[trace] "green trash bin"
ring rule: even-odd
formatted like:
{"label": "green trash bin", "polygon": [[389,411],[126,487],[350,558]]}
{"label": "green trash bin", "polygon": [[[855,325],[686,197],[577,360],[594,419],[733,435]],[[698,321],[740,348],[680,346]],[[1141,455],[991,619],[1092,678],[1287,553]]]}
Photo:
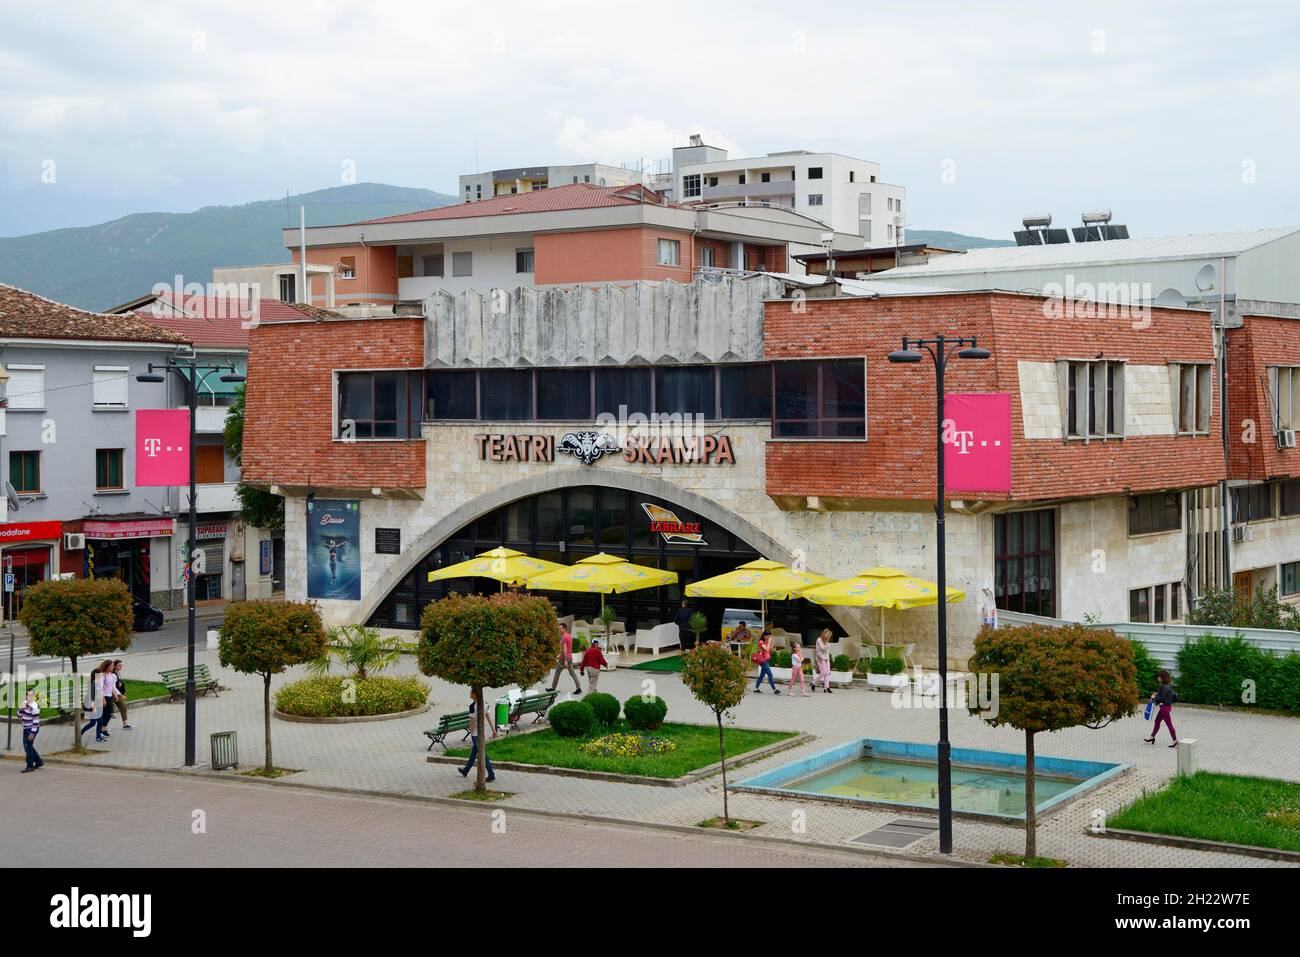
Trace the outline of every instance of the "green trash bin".
{"label": "green trash bin", "polygon": [[508,730],[511,704],[509,698],[504,698],[497,701],[495,707],[495,723],[498,731]]}
{"label": "green trash bin", "polygon": [[238,767],[237,748],[237,739],[235,730],[211,733],[211,766],[213,770],[229,769]]}

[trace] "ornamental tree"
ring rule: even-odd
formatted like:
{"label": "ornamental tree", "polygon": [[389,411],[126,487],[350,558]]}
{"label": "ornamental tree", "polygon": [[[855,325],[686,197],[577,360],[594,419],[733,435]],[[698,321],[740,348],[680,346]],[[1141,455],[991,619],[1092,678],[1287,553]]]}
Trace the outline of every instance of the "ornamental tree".
{"label": "ornamental tree", "polygon": [[1131,642],[1109,631],[1074,624],[1060,628],[1042,625],[982,629],[975,641],[975,652],[968,664],[972,672],[998,677],[991,709],[969,708],[992,726],[1008,725],[1025,732],[1026,774],[1026,865],[1036,856],[1035,757],[1035,734],[1082,726],[1096,729],[1134,713],[1139,696]]}
{"label": "ornamental tree", "polygon": [[79,658],[88,655],[101,655],[127,649],[132,641],[134,620],[132,596],[120,579],[45,580],[28,589],[18,617],[29,633],[31,655],[70,659],[74,693],[73,751],[83,751],[79,733],[83,714],[82,704],[83,698],[77,676]]}
{"label": "ornamental tree", "polygon": [[725,824],[730,825],[728,795],[726,786],[725,743],[723,716],[736,707],[744,698],[747,688],[749,667],[744,658],[734,655],[724,646],[716,641],[700,644],[681,655],[681,678],[694,696],[713,712],[718,726]]}
{"label": "ornamental tree", "polygon": [[421,617],[421,637],[417,653],[421,673],[473,688],[478,702],[475,733],[479,742],[474,790],[484,792],[486,784],[483,689],[512,685],[529,686],[546,675],[560,651],[560,627],[553,605],[543,597],[506,592],[489,596],[453,595],[427,606]]}
{"label": "ornamental tree", "polygon": [[219,637],[219,662],[242,673],[262,675],[264,682],[264,720],[265,750],[264,771],[268,776],[274,773],[271,736],[271,677],[294,665],[318,659],[325,654],[326,642],[325,631],[314,602],[244,601],[230,604],[226,611]]}

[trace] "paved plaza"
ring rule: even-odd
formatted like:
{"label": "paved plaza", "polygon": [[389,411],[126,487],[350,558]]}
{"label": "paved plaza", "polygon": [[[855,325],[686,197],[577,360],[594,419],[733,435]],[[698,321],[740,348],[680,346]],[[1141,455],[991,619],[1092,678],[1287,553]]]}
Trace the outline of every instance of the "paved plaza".
{"label": "paved plaza", "polygon": [[[272,720],[275,765],[302,771],[283,780],[290,785],[405,797],[443,798],[466,787],[454,766],[427,762],[425,730],[442,714],[466,707],[465,689],[429,678],[432,710],[412,718],[328,725]],[[1173,775],[1175,751],[1141,743],[1146,727],[1140,716],[1095,731],[1080,728],[1036,737],[1037,754],[1129,764],[1133,770],[1040,819],[1038,853],[1067,860],[1072,866],[1111,867],[1215,866],[1230,867],[1283,866],[1255,858],[1101,839],[1085,833],[1098,809],[1108,816]],[[938,720],[934,709],[894,709],[889,695],[855,687],[809,698],[750,694],[734,713],[739,727],[804,731],[816,737],[809,743],[745,766],[731,778],[734,782],[862,736],[933,743]],[[644,786],[546,774],[501,771],[496,785],[514,796],[498,805],[596,820],[689,826],[721,812],[720,777],[678,787]],[[1297,719],[1182,706],[1175,713],[1180,736],[1197,739],[1199,767],[1210,770],[1300,781],[1300,728]],[[865,832],[901,817],[926,818],[915,812],[880,810],[738,792],[730,797],[733,815],[765,822],[761,834],[840,850]],[[219,668],[214,651],[198,654],[229,689],[198,700],[199,762],[206,766],[210,732],[236,730],[242,768],[258,767],[262,759],[262,679]],[[138,708],[131,714],[136,731],[115,730],[85,763],[148,770],[179,770],[183,760],[183,703]],[[667,700],[669,721],[707,724],[712,715],[692,698],[677,676],[622,669],[601,676],[601,688],[622,700],[648,689]],[[956,857],[981,864],[993,853],[1023,851],[1023,831],[1017,825],[957,820],[953,831]],[[962,712],[952,711],[952,746],[1023,752],[1023,734],[1010,728],[992,728]],[[183,652],[129,655],[128,678],[154,679],[156,670],[184,665]],[[51,725],[42,732],[43,751],[49,755],[71,744],[68,725]],[[939,857],[934,833],[901,852],[919,861]],[[49,787],[50,775],[25,777],[25,787]],[[406,655],[394,673],[415,673],[414,659]],[[302,676],[302,668],[275,677],[274,686]],[[200,768],[202,774],[231,780],[235,774]],[[279,783],[242,782],[231,787],[281,787]],[[430,813],[452,813],[459,809],[439,804]],[[160,786],[188,787],[159,777]]]}

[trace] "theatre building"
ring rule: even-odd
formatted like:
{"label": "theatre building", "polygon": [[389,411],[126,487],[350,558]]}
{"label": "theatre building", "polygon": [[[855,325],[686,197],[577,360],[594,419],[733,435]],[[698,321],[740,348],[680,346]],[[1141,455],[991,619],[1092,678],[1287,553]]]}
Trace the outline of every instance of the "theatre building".
{"label": "theatre building", "polygon": [[[1010,394],[1011,490],[950,493],[946,503],[949,582],[967,595],[950,609],[952,663],[963,663],[981,621],[993,608],[1073,619],[1176,621],[1208,584],[1222,582],[1220,482],[1227,478],[1219,421],[1214,336],[1206,310],[1152,307],[1124,316],[1039,295],[968,291],[804,298],[772,276],[743,279],[501,292],[489,310],[475,296],[445,297],[425,316],[264,323],[252,332],[243,475],[286,496],[286,595],[317,600],[327,620],[414,629],[424,606],[452,590],[495,590],[492,581],[427,582],[427,571],[502,544],[565,564],[601,550],[679,572],[680,585],[611,598],[631,629],[670,620],[683,586],[761,555],[839,578],[879,564],[934,578],[934,367],[888,362],[903,336],[974,335],[992,357],[950,362],[948,392]],[[879,635],[878,615],[794,601],[771,606],[771,617],[789,630],[834,627],[846,652]],[[934,662],[934,610],[886,614],[889,639],[917,643],[917,660]],[[1267,455],[1242,456],[1242,468],[1275,481],[1270,495],[1295,507],[1297,495],[1284,480],[1299,452],[1269,448]],[[599,598],[550,593],[560,608],[590,618]],[[1274,321],[1259,324],[1256,365],[1272,368]],[[1295,533],[1279,532],[1277,568],[1297,560]],[[700,606],[716,626],[724,602]]]}

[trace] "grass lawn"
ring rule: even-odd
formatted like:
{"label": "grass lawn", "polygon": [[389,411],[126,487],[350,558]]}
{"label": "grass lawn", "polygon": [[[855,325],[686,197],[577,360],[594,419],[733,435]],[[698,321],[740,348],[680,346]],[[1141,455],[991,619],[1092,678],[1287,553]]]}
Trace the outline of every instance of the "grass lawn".
{"label": "grass lawn", "polygon": [[[578,747],[592,738],[563,738],[549,728],[534,732],[514,734],[488,742],[487,753],[494,760],[661,778],[675,778],[719,761],[718,735],[716,726],[706,726],[666,723],[657,731],[650,736],[672,740],[678,747],[672,752],[635,757],[607,757],[584,754]],[[724,735],[729,758],[796,736],[796,732],[780,732],[727,729]],[[452,748],[446,754],[463,757],[469,754],[468,748]],[[610,731],[631,732],[625,722],[621,721]]]}
{"label": "grass lawn", "polygon": [[1284,781],[1199,772],[1192,776],[1176,778],[1164,789],[1147,794],[1106,822],[1109,827],[1296,851],[1300,851],[1300,785]]}
{"label": "grass lawn", "polygon": [[674,655],[632,665],[629,670],[640,670],[662,672],[680,673],[682,669],[681,655]]}
{"label": "grass lawn", "polygon": [[[127,702],[162,696],[168,694],[164,683],[127,679]],[[58,712],[54,709],[42,708],[40,714],[43,719],[57,716]],[[22,703],[22,699],[17,699],[14,703],[15,714]],[[0,702],[0,714],[4,713],[3,702]]]}

